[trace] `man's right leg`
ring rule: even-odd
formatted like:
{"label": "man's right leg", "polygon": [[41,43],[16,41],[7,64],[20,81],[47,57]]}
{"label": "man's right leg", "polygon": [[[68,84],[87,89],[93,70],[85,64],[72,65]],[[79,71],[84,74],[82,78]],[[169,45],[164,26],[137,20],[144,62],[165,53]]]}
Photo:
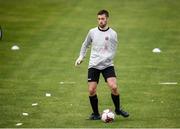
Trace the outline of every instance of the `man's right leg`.
{"label": "man's right leg", "polygon": [[93,113],[91,114],[90,119],[95,120],[101,119],[100,118],[100,116],[98,108],[98,98],[96,93],[97,83],[98,82],[88,82],[88,88],[89,94],[89,98]]}
{"label": "man's right leg", "polygon": [[92,109],[93,112],[89,118],[89,119],[94,120],[99,120],[101,118],[99,113],[98,106],[98,98],[96,92],[98,81],[99,81],[100,71],[96,69],[92,68],[88,69],[88,86],[89,98]]}

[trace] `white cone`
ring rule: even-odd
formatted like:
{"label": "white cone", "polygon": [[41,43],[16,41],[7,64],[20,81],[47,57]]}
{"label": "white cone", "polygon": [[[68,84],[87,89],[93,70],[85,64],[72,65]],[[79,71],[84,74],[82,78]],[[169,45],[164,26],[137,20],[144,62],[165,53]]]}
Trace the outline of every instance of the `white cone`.
{"label": "white cone", "polygon": [[16,45],[15,45],[11,47],[11,50],[19,50],[20,48]]}
{"label": "white cone", "polygon": [[46,93],[46,97],[51,97],[51,94],[50,93]]}
{"label": "white cone", "polygon": [[158,48],[155,48],[151,51],[154,53],[160,53],[162,51]]}
{"label": "white cone", "polygon": [[24,116],[28,116],[29,114],[25,112],[21,114]]}

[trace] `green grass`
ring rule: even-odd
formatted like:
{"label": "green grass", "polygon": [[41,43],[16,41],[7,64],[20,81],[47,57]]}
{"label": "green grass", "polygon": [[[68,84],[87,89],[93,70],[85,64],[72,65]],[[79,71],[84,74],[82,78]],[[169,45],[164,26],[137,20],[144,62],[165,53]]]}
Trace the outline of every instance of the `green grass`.
{"label": "green grass", "polygon": [[[159,85],[158,82],[176,82],[180,83],[180,24],[180,0],[100,0],[68,0],[20,0],[0,0],[0,24],[3,28],[4,36],[0,43],[0,127],[16,127],[15,124],[19,122],[23,123],[22,127],[68,127],[99,127],[103,128],[136,127],[180,127],[180,89],[179,85]],[[111,124],[106,124],[100,121],[90,121],[86,119],[91,112],[88,96],[86,79],[87,73],[88,57],[79,68],[74,68],[74,61],[78,56],[81,45],[89,29],[96,26],[96,12],[103,8],[110,10],[110,26],[117,31],[120,42],[115,59],[115,63],[118,81],[122,102],[124,109],[128,110],[131,116],[126,119],[119,117]],[[108,88],[101,77],[100,83],[98,87],[99,105],[100,111],[107,108],[114,108],[110,96],[110,92]],[[60,85],[59,81],[67,81],[76,82],[76,84],[67,85]],[[158,47],[163,51],[159,54],[153,54],[151,49]],[[9,48],[15,44],[21,47],[19,51],[13,51]],[[20,114],[23,112],[28,112],[29,116],[25,117]],[[45,97],[45,92],[50,92],[52,97]],[[36,102],[40,105],[32,108],[31,104]]]}

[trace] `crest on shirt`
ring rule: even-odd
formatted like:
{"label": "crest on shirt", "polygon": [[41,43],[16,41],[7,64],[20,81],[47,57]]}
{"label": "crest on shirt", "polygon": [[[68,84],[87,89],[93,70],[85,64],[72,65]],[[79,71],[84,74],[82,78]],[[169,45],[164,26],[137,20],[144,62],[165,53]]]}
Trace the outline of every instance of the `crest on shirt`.
{"label": "crest on shirt", "polygon": [[106,41],[110,39],[109,38],[107,35],[105,38]]}

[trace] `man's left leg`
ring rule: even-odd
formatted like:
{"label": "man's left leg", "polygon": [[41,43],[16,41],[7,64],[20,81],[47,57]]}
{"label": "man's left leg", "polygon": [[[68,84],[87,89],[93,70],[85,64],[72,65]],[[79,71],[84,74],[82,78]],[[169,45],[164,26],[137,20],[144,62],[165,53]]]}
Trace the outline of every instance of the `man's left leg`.
{"label": "man's left leg", "polygon": [[107,81],[107,83],[111,90],[111,97],[113,101],[115,107],[115,111],[117,115],[122,115],[124,117],[128,117],[129,116],[128,112],[123,111],[120,106],[120,98],[118,90],[116,81],[116,77],[108,77],[106,81]]}

